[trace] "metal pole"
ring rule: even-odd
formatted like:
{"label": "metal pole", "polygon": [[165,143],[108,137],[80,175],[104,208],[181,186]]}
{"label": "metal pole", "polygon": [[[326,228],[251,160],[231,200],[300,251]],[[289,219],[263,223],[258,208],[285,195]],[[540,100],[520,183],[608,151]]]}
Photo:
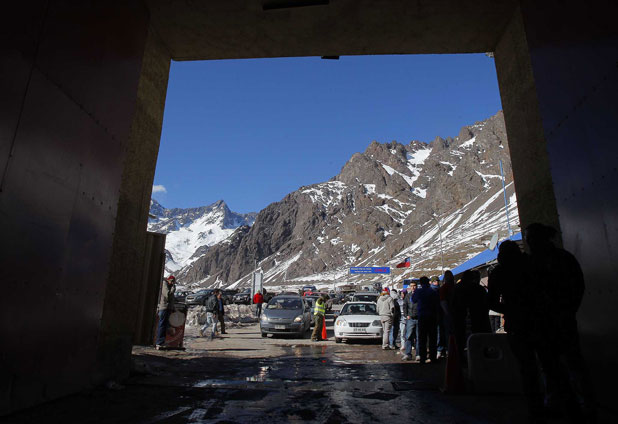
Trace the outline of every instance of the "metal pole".
{"label": "metal pole", "polygon": [[501,175],[501,180],[502,184],[504,201],[505,205],[506,217],[507,223],[508,233],[509,239],[512,235],[512,232],[510,224],[509,212],[505,186],[505,182],[503,168],[502,160],[500,158],[499,162]]}
{"label": "metal pole", "polygon": [[443,246],[442,233],[440,221],[436,218],[432,216],[436,221],[438,225],[439,231],[440,244],[441,258],[441,269],[443,275],[444,273],[444,265],[443,250]]}

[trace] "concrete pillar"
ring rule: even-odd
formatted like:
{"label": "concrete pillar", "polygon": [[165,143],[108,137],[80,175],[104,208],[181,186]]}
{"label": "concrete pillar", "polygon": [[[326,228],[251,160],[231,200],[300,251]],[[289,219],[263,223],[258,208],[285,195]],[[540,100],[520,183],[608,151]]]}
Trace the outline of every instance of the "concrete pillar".
{"label": "concrete pillar", "polygon": [[539,112],[539,103],[527,42],[520,10],[517,10],[510,21],[496,48],[494,56],[507,133],[520,220],[522,229],[534,222],[542,222],[560,228],[555,200],[554,191],[542,122]]}
{"label": "concrete pillar", "polygon": [[156,32],[150,27],[144,53],[142,71],[138,85],[136,110],[126,148],[114,233],[113,248],[104,305],[99,343],[97,380],[113,378],[121,379],[128,376],[136,322],[142,320],[137,315],[141,301],[140,290],[144,265],[147,260],[147,223],[162,126],[170,63],[170,55]]}
{"label": "concrete pillar", "polygon": [[618,270],[618,170],[618,144],[615,139],[618,132],[618,32],[614,20],[615,14],[610,2],[579,2],[549,1],[540,3],[524,0],[496,48],[496,63],[511,151],[522,228],[534,220],[549,223],[560,229],[563,247],[575,254],[583,269],[586,280],[586,293],[578,315],[583,347],[601,405],[610,406],[618,373],[614,365],[618,352],[618,321],[613,317],[618,298],[615,281]]}
{"label": "concrete pillar", "polygon": [[3,295],[0,300],[0,414],[52,399],[89,386],[95,373],[98,342],[110,265],[123,171],[136,103],[148,26],[148,13],[141,1],[110,2],[106,1],[55,0],[48,1],[11,2],[3,6],[1,15],[0,59],[0,222]]}

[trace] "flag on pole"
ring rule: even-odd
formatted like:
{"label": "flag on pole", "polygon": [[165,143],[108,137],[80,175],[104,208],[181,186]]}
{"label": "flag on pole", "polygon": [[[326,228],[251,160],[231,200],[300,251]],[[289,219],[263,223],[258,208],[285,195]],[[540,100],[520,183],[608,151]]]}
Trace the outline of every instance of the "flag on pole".
{"label": "flag on pole", "polygon": [[404,261],[396,265],[396,268],[406,268],[411,266],[411,262],[410,257],[408,257],[404,259]]}

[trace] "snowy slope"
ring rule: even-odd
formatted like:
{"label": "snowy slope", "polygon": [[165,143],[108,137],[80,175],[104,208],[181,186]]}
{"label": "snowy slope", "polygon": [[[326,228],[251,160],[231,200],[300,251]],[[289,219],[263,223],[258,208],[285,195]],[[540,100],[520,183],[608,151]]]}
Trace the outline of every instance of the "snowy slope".
{"label": "snowy slope", "polygon": [[175,272],[190,264],[202,255],[211,247],[226,240],[240,225],[252,225],[255,219],[255,213],[242,215],[230,211],[225,202],[219,201],[209,206],[186,209],[165,209],[153,198],[150,211],[155,217],[149,219],[148,227],[149,231],[166,233],[166,250],[167,258],[165,267],[168,273]]}

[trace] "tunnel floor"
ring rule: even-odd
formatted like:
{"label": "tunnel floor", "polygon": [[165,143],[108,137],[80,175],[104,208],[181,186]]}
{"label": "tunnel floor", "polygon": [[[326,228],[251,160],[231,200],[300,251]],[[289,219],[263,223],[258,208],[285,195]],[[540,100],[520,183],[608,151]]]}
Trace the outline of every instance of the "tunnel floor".
{"label": "tunnel floor", "polygon": [[228,329],[228,334],[211,342],[198,337],[194,329],[187,332],[184,351],[157,351],[149,347],[135,347],[133,354],[133,371],[130,378],[120,384],[111,384],[42,405],[7,418],[10,423],[78,422],[83,423],[268,423],[278,422],[361,423],[405,422],[410,423],[518,423],[526,421],[523,397],[515,395],[444,395],[439,389],[443,381],[444,363],[422,365],[412,362],[403,362],[394,351],[384,351],[374,342],[335,344],[330,333],[330,341],[313,343],[309,339],[309,333],[302,339],[261,337],[258,325],[252,324]]}

